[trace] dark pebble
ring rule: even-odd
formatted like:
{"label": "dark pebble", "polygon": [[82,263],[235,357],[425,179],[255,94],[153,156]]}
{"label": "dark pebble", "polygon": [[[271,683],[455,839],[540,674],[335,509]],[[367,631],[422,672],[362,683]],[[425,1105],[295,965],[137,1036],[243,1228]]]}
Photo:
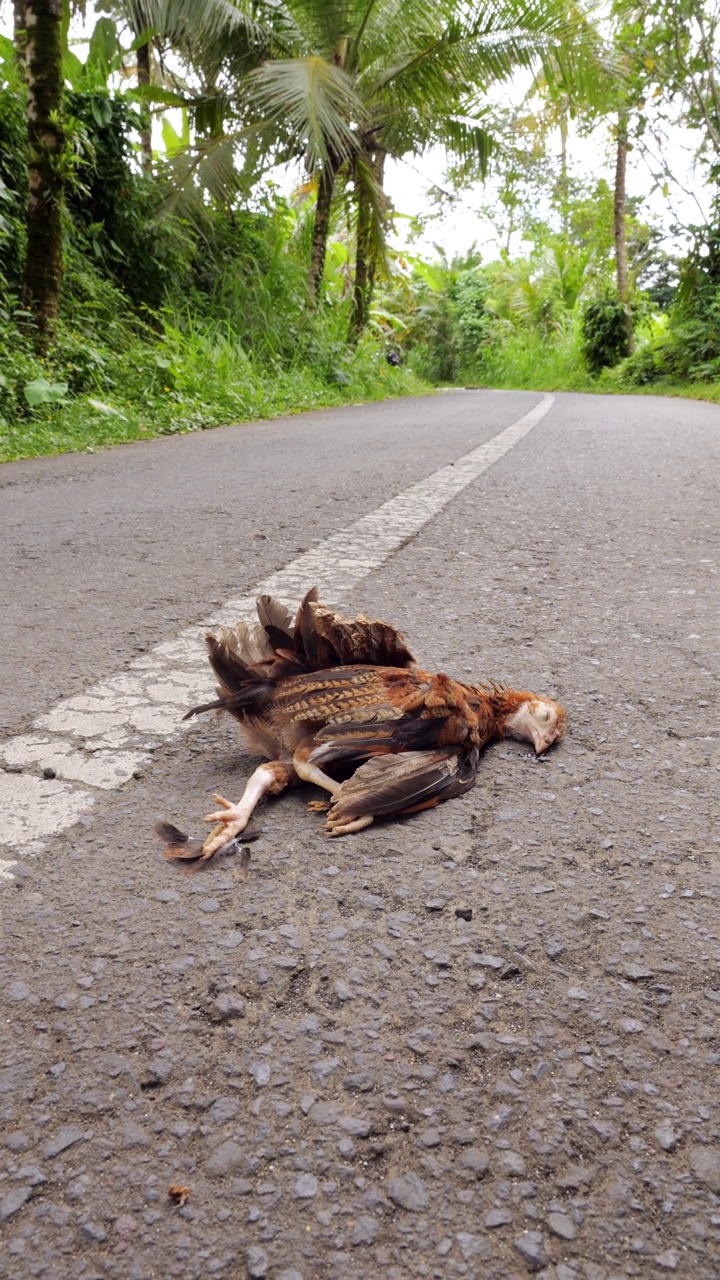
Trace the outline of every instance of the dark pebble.
{"label": "dark pebble", "polygon": [[423,1183],[417,1175],[412,1171],[389,1180],[385,1184],[387,1193],[393,1202],[405,1210],[414,1212],[426,1209],[430,1202],[430,1197]]}
{"label": "dark pebble", "polygon": [[528,1231],[523,1236],[516,1238],[513,1242],[513,1247],[523,1258],[531,1270],[539,1270],[547,1265],[549,1260],[542,1235],[535,1231]]}

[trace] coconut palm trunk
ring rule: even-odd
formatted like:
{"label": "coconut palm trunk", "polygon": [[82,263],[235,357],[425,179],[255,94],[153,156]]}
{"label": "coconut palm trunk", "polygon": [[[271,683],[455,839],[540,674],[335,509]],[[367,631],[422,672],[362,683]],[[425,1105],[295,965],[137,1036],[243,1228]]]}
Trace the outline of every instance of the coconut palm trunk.
{"label": "coconut palm trunk", "polygon": [[618,115],[616,150],[616,161],[614,195],[614,231],[617,287],[619,299],[623,305],[625,316],[626,340],[628,354],[632,354],[635,345],[629,286],[626,226],[625,217],[626,195],[626,175],[628,144],[628,124],[627,117],[623,112]]}
{"label": "coconut palm trunk", "polygon": [[329,231],[332,202],[336,179],[341,164],[332,153],[319,173],[316,209],[313,227],[309,281],[310,296],[314,300],[319,300],[322,290],[322,284]]}
{"label": "coconut palm trunk", "polygon": [[26,0],[26,64],[29,155],[29,197],[27,213],[27,249],[23,282],[23,304],[34,315],[36,346],[43,353],[51,346],[55,336],[62,275],[62,214],[64,183],[62,160],[64,137],[61,121],[63,93],[62,66],[62,0]]}
{"label": "coconut palm trunk", "polygon": [[[152,145],[150,109],[147,103],[143,103],[141,109],[140,146],[141,167],[144,174],[149,177],[152,169]],[[137,49],[137,78],[138,86],[149,86],[151,82],[151,46],[149,42]]]}
{"label": "coconut palm trunk", "polygon": [[[353,302],[348,332],[349,342],[357,342],[368,323],[377,269],[376,215],[370,191],[366,183],[356,183],[357,201],[356,260],[353,290]],[[370,153],[368,168],[372,173],[378,188],[382,191],[384,177],[385,151],[378,149]]]}

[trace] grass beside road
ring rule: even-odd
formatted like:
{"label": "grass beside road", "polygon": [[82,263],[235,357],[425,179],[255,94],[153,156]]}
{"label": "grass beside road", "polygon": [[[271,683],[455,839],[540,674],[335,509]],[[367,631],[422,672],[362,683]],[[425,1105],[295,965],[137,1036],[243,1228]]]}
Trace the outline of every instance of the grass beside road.
{"label": "grass beside road", "polygon": [[127,326],[118,326],[118,346],[64,328],[50,360],[40,361],[28,345],[0,351],[0,462],[75,451],[90,452],[120,443],[201,430],[227,424],[280,416],[310,409],[427,393],[432,389],[408,369],[388,366],[382,346],[369,340],[352,351],[324,350],[314,362],[260,362],[247,353],[236,336],[220,324],[208,324],[192,333],[166,322],[162,333],[127,341]]}

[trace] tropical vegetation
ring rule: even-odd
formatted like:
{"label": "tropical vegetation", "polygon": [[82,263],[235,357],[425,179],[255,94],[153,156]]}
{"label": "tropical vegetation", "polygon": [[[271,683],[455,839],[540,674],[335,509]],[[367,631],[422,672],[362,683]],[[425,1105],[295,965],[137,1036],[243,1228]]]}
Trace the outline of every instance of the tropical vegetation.
{"label": "tropical vegetation", "polygon": [[[678,227],[660,226],[627,191],[626,168],[632,150],[652,156],[655,186],[671,191],[674,175],[655,145],[664,125],[680,122],[696,141],[696,167],[714,191],[720,174],[720,95],[715,78],[720,14],[709,0],[616,1],[602,9],[554,0],[99,0],[93,6],[53,0],[17,0],[1,8],[8,35],[0,35],[0,459],[89,447],[345,402],[425,392],[437,383],[626,390],[695,388],[712,397],[720,375],[720,230],[714,210],[708,224],[682,227],[688,247],[678,251]],[[387,165],[440,147],[448,155],[447,200],[487,182],[483,216],[495,226],[497,253],[419,254],[411,243],[427,214],[414,209],[404,250],[391,235],[397,224],[386,190]],[[612,172],[588,181],[574,173],[570,143],[601,130],[614,152]],[[298,175],[294,190],[276,185],[290,165]]]}

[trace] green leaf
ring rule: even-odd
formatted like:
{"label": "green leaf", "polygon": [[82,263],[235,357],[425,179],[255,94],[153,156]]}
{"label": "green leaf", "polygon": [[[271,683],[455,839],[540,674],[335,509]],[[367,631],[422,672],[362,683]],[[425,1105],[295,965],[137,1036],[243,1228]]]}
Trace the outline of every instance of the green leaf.
{"label": "green leaf", "polygon": [[108,68],[119,51],[119,45],[116,24],[110,17],[100,17],[97,22],[90,38],[87,63]]}
{"label": "green leaf", "polygon": [[87,397],[87,403],[98,412],[106,416],[116,416],[126,421],[126,416],[119,410],[101,401]]}
{"label": "green leaf", "polygon": [[29,407],[36,407],[43,404],[58,403],[64,401],[68,390],[68,383],[51,382],[45,378],[39,377],[24,385],[24,395]]}
{"label": "green leaf", "polygon": [[93,95],[90,99],[90,107],[92,116],[99,128],[105,127],[111,123],[112,119],[112,106],[109,99]]}
{"label": "green leaf", "polygon": [[186,99],[178,92],[169,90],[156,85],[139,85],[128,92],[125,96],[133,100],[181,108],[186,106]]}
{"label": "green leaf", "polygon": [[85,66],[73,51],[65,49],[63,53],[62,62],[63,79],[68,82],[73,90],[80,88],[85,76]]}

